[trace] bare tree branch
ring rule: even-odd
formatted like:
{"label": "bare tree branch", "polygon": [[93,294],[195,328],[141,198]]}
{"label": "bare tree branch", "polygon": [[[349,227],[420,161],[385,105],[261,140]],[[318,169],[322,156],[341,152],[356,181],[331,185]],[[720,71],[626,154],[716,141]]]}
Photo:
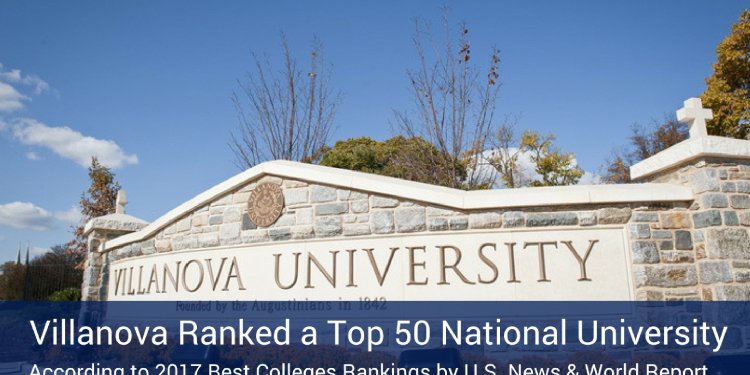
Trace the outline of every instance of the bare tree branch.
{"label": "bare tree branch", "polygon": [[[432,31],[420,19],[415,20],[414,45],[418,61],[416,70],[407,71],[416,108],[414,115],[404,111],[395,111],[395,122],[398,128],[409,137],[422,137],[436,146],[440,152],[450,157],[452,161],[449,165],[454,188],[474,189],[491,187],[493,176],[488,176],[486,168],[479,168],[483,158],[482,153],[486,149],[494,128],[494,116],[499,88],[499,52],[494,48],[491,53],[486,80],[481,79],[480,68],[471,61],[471,49],[468,26],[460,22],[456,40],[446,11],[443,18],[444,39],[439,43],[434,43]],[[432,53],[428,53],[426,46],[430,46]]]}
{"label": "bare tree branch", "polygon": [[249,72],[244,80],[238,80],[238,88],[233,94],[231,99],[237,113],[238,123],[237,129],[232,133],[229,146],[235,156],[236,164],[241,168],[248,168],[267,160],[284,160],[309,161],[323,149],[328,141],[333,128],[333,121],[340,98],[340,93],[332,90],[329,86],[332,74],[331,69],[326,67],[323,57],[323,44],[316,38],[312,43],[309,58],[309,68],[304,72],[289,49],[286,37],[282,32],[280,39],[283,61],[283,67],[280,72],[275,71],[266,57],[262,59],[253,53],[253,70]]}

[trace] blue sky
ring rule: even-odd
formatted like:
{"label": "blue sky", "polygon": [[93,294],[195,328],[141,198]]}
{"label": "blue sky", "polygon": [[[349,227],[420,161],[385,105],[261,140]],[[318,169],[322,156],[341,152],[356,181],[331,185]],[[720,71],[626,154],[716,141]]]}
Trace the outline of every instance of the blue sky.
{"label": "blue sky", "polygon": [[95,153],[111,165],[129,197],[128,213],[150,221],[204,190],[239,172],[227,143],[237,120],[229,98],[239,79],[250,69],[252,51],[268,54],[272,62],[279,59],[278,32],[286,32],[292,51],[303,59],[314,35],[323,40],[327,60],[333,64],[335,87],[343,92],[333,140],[365,135],[381,139],[391,136],[392,111],[413,108],[405,72],[417,63],[411,43],[414,17],[422,17],[435,24],[440,22],[442,4],[448,4],[453,21],[466,20],[471,28],[473,56],[483,59],[493,45],[501,50],[501,92],[498,106],[500,113],[520,116],[519,128],[557,133],[559,147],[576,153],[579,164],[589,171],[597,171],[614,148],[625,143],[632,123],[646,124],[678,109],[686,98],[701,94],[715,58],[715,46],[728,34],[747,1],[494,2],[371,1],[287,2],[189,2],[135,1],[118,3],[93,1],[73,2],[12,0],[0,2],[0,224],[0,261],[14,259],[18,242],[29,240],[35,252],[69,240],[78,200],[88,184],[84,160]]}

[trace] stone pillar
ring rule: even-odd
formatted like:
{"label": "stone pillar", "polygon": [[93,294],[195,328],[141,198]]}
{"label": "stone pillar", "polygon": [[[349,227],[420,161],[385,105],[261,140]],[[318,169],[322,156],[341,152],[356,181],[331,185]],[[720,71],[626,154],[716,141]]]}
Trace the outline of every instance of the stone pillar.
{"label": "stone pillar", "polygon": [[[687,110],[678,111],[678,117],[690,122],[690,138],[631,167],[631,176],[635,182],[662,182],[691,187],[695,198],[686,210],[661,213],[658,221],[649,224],[652,230],[671,234],[670,240],[673,251],[664,252],[659,244],[660,257],[656,263],[636,270],[636,279],[664,278],[663,288],[650,288],[645,299],[668,299],[666,295],[678,288],[697,288],[702,300],[750,300],[750,141],[705,135],[705,118],[711,118],[710,110],[700,108],[700,100],[693,98],[685,102]],[[681,285],[668,285],[670,277],[680,281]]]}
{"label": "stone pillar", "polygon": [[88,252],[86,257],[82,287],[82,301],[98,301],[107,299],[109,263],[109,255],[106,245],[108,241],[126,234],[135,232],[145,227],[148,223],[138,218],[125,214],[124,206],[126,202],[124,191],[119,191],[118,196],[116,213],[95,218],[86,224],[84,232],[88,240]]}

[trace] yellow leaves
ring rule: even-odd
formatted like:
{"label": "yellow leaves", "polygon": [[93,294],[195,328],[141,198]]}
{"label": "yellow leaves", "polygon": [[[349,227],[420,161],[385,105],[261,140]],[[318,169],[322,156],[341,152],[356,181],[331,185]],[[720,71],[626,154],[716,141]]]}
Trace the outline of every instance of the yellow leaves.
{"label": "yellow leaves", "polygon": [[732,31],[717,47],[717,61],[713,66],[714,74],[706,79],[707,87],[701,98],[705,106],[712,109],[714,113],[714,119],[707,122],[709,134],[741,138],[747,138],[750,132],[750,76],[750,11],[745,10],[737,23],[732,26]]}

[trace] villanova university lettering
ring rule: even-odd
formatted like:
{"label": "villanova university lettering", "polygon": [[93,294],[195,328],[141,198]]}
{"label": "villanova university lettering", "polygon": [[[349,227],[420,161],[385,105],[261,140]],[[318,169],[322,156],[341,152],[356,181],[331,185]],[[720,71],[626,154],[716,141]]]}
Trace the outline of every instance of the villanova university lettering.
{"label": "villanova university lettering", "polygon": [[[596,254],[600,239],[588,239],[587,241],[555,240],[512,242],[483,242],[471,249],[448,244],[375,247],[320,251],[296,251],[288,249],[288,245],[276,252],[264,252],[263,256],[273,260],[273,280],[262,280],[261,285],[247,284],[248,277],[245,273],[256,273],[258,262],[250,261],[255,267],[240,267],[242,255],[226,256],[204,256],[161,262],[155,261],[148,265],[120,265],[113,267],[113,296],[158,294],[202,291],[219,292],[244,291],[250,288],[275,288],[281,291],[293,289],[336,288],[357,288],[363,283],[383,287],[389,279],[398,278],[402,269],[406,276],[400,280],[403,286],[415,286],[463,284],[467,285],[534,282],[553,282],[550,268],[573,267],[575,272],[565,272],[563,276],[579,282],[590,282],[588,263],[592,256],[607,257],[605,253]],[[565,253],[570,261],[563,263],[548,260],[553,253]]]}

